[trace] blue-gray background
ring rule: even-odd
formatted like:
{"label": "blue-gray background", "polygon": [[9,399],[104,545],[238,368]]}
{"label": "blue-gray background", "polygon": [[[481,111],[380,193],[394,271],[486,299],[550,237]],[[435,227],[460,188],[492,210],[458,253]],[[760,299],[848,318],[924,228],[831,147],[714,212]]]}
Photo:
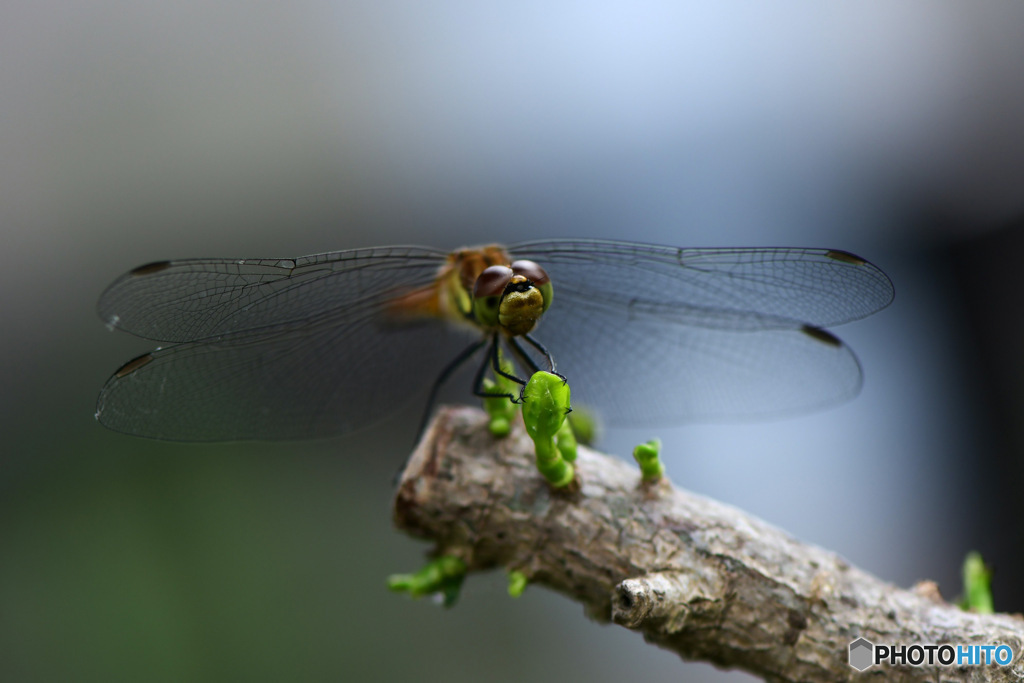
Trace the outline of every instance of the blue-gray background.
{"label": "blue-gray background", "polygon": [[[683,486],[740,506],[901,586],[932,577],[952,599],[963,554],[975,547],[996,565],[996,608],[1024,610],[1022,541],[1020,391],[1024,377],[1020,224],[1024,211],[1024,42],[1024,5],[1017,3],[902,2],[514,3],[291,2],[8,2],[0,23],[0,283],[1,292],[0,666],[5,681],[553,680],[744,680],[651,648],[632,632],[586,621],[579,606],[540,588],[510,601],[500,575],[471,577],[458,607],[450,612],[385,593],[384,576],[419,565],[425,546],[390,529],[390,476],[408,450],[418,416],[414,407],[367,435],[324,442],[187,446],[145,441],[107,432],[93,421],[94,396],[111,371],[150,344],[106,331],[93,312],[98,295],[119,273],[146,261],[191,256],[289,256],[372,244],[421,243],[442,247],[553,236],[593,236],[696,246],[819,245],[863,254],[888,272],[898,288],[894,305],[868,320],[836,330],[856,351],[866,371],[865,388],[854,402],[833,410],[779,422],[660,430],[672,478]],[[624,455],[647,432],[612,431],[603,445]]]}

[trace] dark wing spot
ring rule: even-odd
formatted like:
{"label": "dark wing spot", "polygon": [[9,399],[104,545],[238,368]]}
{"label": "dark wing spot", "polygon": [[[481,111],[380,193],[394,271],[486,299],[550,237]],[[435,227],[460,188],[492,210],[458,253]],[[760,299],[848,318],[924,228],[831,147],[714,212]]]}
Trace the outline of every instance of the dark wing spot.
{"label": "dark wing spot", "polygon": [[128,361],[115,372],[115,377],[122,378],[128,375],[149,363],[154,359],[152,353],[148,353]]}
{"label": "dark wing spot", "polygon": [[825,253],[826,257],[845,263],[853,265],[862,266],[867,264],[866,260],[851,253],[840,250],[830,250]]}
{"label": "dark wing spot", "polygon": [[160,261],[158,262],[153,262],[136,268],[129,272],[131,276],[144,276],[159,272],[168,268],[172,265],[170,261]]}
{"label": "dark wing spot", "polygon": [[816,340],[831,346],[838,347],[842,347],[842,341],[836,336],[824,329],[808,325],[804,325],[800,328],[803,333]]}

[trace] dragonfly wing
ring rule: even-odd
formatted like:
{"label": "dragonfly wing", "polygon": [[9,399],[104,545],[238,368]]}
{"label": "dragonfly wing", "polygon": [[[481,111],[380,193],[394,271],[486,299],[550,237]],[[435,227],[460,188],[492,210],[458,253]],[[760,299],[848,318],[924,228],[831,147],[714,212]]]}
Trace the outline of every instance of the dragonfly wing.
{"label": "dragonfly wing", "polygon": [[575,300],[572,305],[548,310],[535,336],[553,355],[559,372],[569,378],[574,403],[594,407],[608,423],[636,426],[779,416],[796,414],[840,403],[856,395],[861,385],[861,367],[851,350],[836,337],[818,328],[775,328],[743,331],[685,325],[650,317],[631,317],[627,309],[603,309]]}
{"label": "dragonfly wing", "polygon": [[887,306],[893,299],[893,287],[887,276],[873,264],[846,252],[824,249],[782,248],[687,249],[643,244],[594,240],[550,240],[517,245],[509,249],[517,257],[537,260],[552,278],[556,307],[564,287],[601,299],[608,306],[658,309],[663,317],[673,317],[682,324],[733,329],[783,328],[801,324],[827,327],[862,318]]}
{"label": "dragonfly wing", "polygon": [[195,259],[159,262],[137,268],[119,278],[102,294],[98,306],[99,316],[109,325],[148,339],[178,343],[206,339],[251,330],[300,326],[325,316],[337,316],[346,309],[371,307],[417,287],[429,285],[445,261],[446,253],[422,247],[383,247],[333,252],[293,259]]}
{"label": "dragonfly wing", "polygon": [[543,318],[535,335],[552,353],[559,371],[569,377],[576,402],[594,406],[611,423],[650,424],[772,416],[798,413],[839,403],[856,395],[861,385],[861,368],[851,349],[821,327],[859,319],[886,306],[894,296],[891,283],[882,271],[861,258],[843,252],[821,249],[683,249],[631,243],[579,240],[551,240],[512,246],[515,257],[534,259],[546,269],[554,286],[554,302]]}
{"label": "dragonfly wing", "polygon": [[408,326],[382,323],[380,317],[371,315],[362,321],[346,316],[344,325],[328,320],[311,326],[227,335],[214,341],[185,343],[158,350],[134,360],[109,379],[98,398],[97,419],[106,426],[117,431],[154,438],[189,441],[212,441],[250,439],[316,438],[350,432],[377,422],[417,395],[473,337],[441,320],[423,320]]}
{"label": "dragonfly wing", "polygon": [[328,253],[297,259],[201,259],[155,263],[136,269],[116,281],[100,298],[99,314],[112,325],[143,337],[178,343],[125,364],[105,385],[98,400],[97,419],[114,430],[150,437],[193,441],[263,438],[308,438],[349,432],[386,416],[421,389],[473,338],[438,317],[392,316],[395,299],[432,284],[447,254],[417,247],[388,247]]}

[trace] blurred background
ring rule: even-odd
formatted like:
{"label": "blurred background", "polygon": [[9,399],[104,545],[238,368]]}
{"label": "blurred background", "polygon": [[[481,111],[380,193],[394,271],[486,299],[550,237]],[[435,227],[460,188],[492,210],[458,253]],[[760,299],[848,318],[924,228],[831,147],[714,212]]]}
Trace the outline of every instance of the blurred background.
{"label": "blurred background", "polygon": [[[541,588],[509,600],[501,574],[471,576],[455,610],[407,600],[384,590],[388,573],[417,569],[428,547],[390,528],[391,476],[410,450],[420,405],[358,436],[317,442],[184,445],[143,440],[108,432],[93,420],[95,396],[112,371],[153,344],[106,330],[93,311],[99,294],[118,274],[147,261],[194,256],[283,257],[375,244],[418,243],[448,248],[483,242],[573,236],[631,239],[685,246],[819,246],[853,251],[883,267],[897,286],[894,305],[867,320],[834,330],[856,350],[866,373],[863,393],[842,407],[785,421],[658,430],[675,483],[745,509],[898,585],[934,578],[949,600],[959,594],[959,563],[974,548],[994,566],[996,609],[1024,612],[1024,562],[1023,277],[1017,263],[1024,252],[1024,4],[935,1],[835,4],[727,2],[515,3],[290,2],[62,3],[45,1],[7,3],[0,24],[0,275],[4,324],[1,338],[0,669],[8,681],[123,681],[554,680],[739,681],[750,677],[680,660],[623,629],[588,622],[578,605]],[[603,448],[624,455],[651,432],[608,431]]]}

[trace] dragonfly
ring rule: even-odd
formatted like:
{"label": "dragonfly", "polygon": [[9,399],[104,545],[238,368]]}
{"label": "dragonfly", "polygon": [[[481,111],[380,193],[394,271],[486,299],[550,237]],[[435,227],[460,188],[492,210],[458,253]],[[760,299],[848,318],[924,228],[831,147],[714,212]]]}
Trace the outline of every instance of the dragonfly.
{"label": "dragonfly", "polygon": [[828,407],[852,398],[862,387],[862,369],[853,351],[827,328],[863,318],[889,305],[895,293],[886,273],[861,257],[836,249],[788,248],[684,248],[623,241],[548,239],[505,246],[491,245],[449,251],[413,246],[362,248],[284,259],[192,259],[154,262],[134,269],[116,280],[99,298],[98,313],[109,327],[165,344],[122,365],[101,389],[95,417],[112,430],[157,439],[191,441],[318,438],[348,433],[378,422],[429,391],[428,410],[443,382],[476,355],[480,364],[473,386],[477,390],[487,366],[505,375],[497,361],[500,348],[511,361],[514,381],[539,368],[554,371],[571,381],[574,401],[592,408],[609,425],[649,426],[782,416]]}

